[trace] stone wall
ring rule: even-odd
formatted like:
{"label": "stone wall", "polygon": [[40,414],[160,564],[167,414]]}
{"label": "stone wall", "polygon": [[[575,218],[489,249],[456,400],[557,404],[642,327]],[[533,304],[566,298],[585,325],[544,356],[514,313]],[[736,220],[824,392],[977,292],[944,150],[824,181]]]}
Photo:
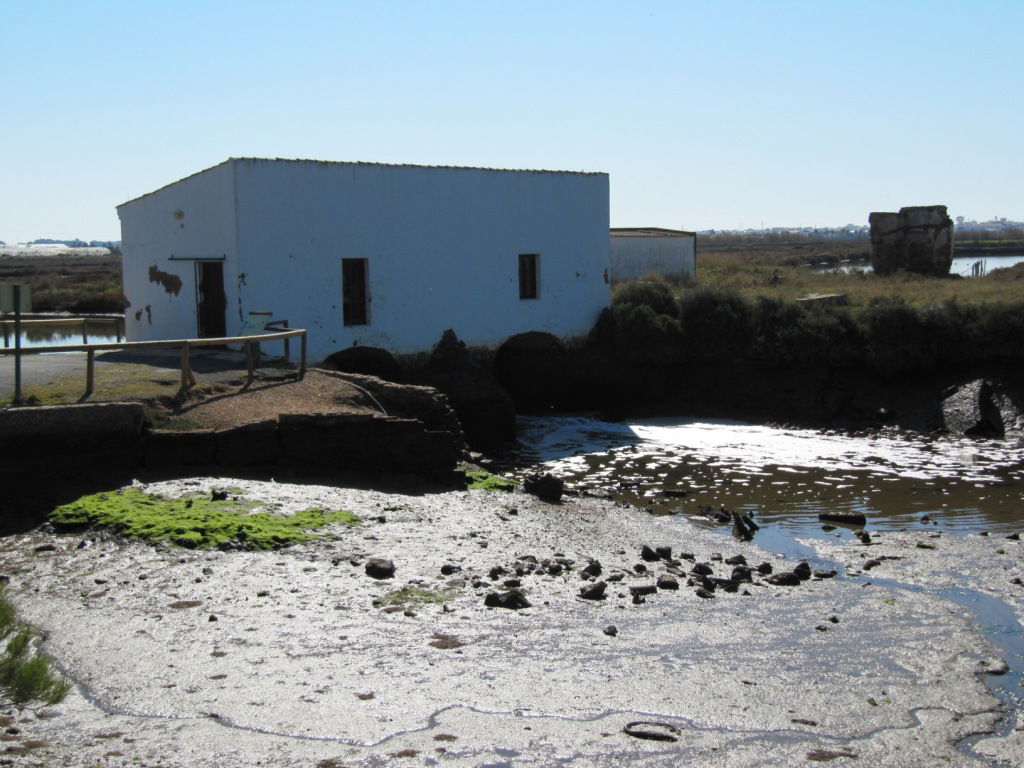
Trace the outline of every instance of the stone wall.
{"label": "stone wall", "polygon": [[948,274],[953,259],[953,223],[947,213],[946,206],[929,206],[903,207],[898,213],[884,212],[872,212],[869,217],[872,252],[872,267],[876,274],[885,275],[901,270],[927,275],[944,276]]}

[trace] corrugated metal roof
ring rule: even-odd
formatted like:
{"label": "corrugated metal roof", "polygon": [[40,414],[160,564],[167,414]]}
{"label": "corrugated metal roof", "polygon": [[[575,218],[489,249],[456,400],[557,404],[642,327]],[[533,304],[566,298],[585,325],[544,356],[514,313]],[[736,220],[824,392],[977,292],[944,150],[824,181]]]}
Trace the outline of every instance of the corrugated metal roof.
{"label": "corrugated metal roof", "polygon": [[184,177],[150,192],[131,199],[117,206],[118,209],[166,189],[176,184],[207,172],[229,163],[243,162],[250,163],[296,163],[335,166],[356,166],[406,168],[419,168],[449,170],[466,170],[514,173],[558,174],[607,176],[606,172],[531,169],[514,169],[483,167],[387,163],[356,161],[329,161],[309,159],[268,158],[246,157],[233,157],[223,162]]}
{"label": "corrugated metal roof", "polygon": [[610,228],[610,234],[614,237],[668,237],[695,236],[695,232],[655,227],[641,227],[637,228]]}

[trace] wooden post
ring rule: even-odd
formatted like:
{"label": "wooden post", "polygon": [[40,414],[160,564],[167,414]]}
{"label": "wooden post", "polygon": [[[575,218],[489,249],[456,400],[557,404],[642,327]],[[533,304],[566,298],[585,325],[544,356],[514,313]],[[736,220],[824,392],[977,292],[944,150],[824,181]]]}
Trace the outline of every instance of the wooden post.
{"label": "wooden post", "polygon": [[95,350],[91,349],[87,351],[87,384],[85,394],[86,398],[93,393],[94,387],[95,359]]}
{"label": "wooden post", "polygon": [[186,342],[182,345],[181,352],[181,387],[179,393],[182,394],[186,392],[194,380],[191,373],[190,362],[190,345]]}
{"label": "wooden post", "polygon": [[2,326],[4,343],[4,348],[7,348],[9,345],[9,338],[7,320],[0,320],[0,326]]}
{"label": "wooden post", "polygon": [[121,318],[115,319],[115,330],[116,334],[117,342],[120,343],[124,335],[124,320],[123,315]]}
{"label": "wooden post", "polygon": [[306,333],[304,330],[300,336],[300,365],[298,379],[301,380],[304,378],[306,367],[306,358],[307,338]]}
{"label": "wooden post", "polygon": [[82,324],[82,334],[83,344],[88,344],[87,320],[83,317]]}
{"label": "wooden post", "polygon": [[248,388],[252,385],[254,378],[254,353],[251,342],[247,342],[243,345],[245,346],[247,367],[247,376],[245,384],[243,388]]}

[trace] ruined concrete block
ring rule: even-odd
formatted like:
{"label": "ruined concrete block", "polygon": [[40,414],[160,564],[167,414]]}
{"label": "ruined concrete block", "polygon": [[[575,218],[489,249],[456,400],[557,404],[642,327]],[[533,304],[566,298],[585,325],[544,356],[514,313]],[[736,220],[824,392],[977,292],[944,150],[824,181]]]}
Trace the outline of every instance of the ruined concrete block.
{"label": "ruined concrete block", "polygon": [[869,217],[872,252],[871,259],[872,267],[876,274],[885,275],[901,270],[927,275],[944,276],[948,274],[953,258],[953,223],[947,213],[946,205],[903,207],[898,213],[884,212],[872,212]]}

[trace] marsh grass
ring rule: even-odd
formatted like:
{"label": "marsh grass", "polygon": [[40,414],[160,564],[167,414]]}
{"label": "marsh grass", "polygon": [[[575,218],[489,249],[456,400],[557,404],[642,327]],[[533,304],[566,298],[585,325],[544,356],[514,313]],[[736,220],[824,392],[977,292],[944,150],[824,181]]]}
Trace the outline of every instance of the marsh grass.
{"label": "marsh grass", "polygon": [[0,587],[0,642],[6,641],[5,649],[0,658],[0,693],[18,706],[23,706],[36,701],[46,705],[55,704],[62,700],[70,689],[72,683],[64,677],[56,675],[52,672],[49,660],[42,653],[32,653],[31,642],[34,634],[31,629],[17,620],[13,606]]}
{"label": "marsh grass", "polygon": [[164,542],[188,548],[218,547],[233,544],[247,549],[264,550],[276,549],[315,538],[315,531],[333,523],[355,526],[361,521],[356,515],[344,510],[333,511],[311,508],[286,515],[260,510],[260,502],[230,499],[216,501],[201,497],[173,499],[143,492],[136,488],[127,488],[120,491],[92,494],[57,508],[50,513],[49,520],[58,527],[103,527],[125,536],[152,542]]}
{"label": "marsh grass", "polygon": [[[105,363],[96,367],[93,393],[88,398],[88,402],[105,402],[129,400],[151,400],[174,395],[180,383],[180,373],[172,369],[165,371],[128,363]],[[86,386],[85,360],[83,360],[81,374],[60,377],[45,384],[25,386],[22,392],[22,405],[50,405],[76,403],[83,400]],[[33,365],[33,356],[27,355],[22,360],[23,369]],[[0,406],[11,406],[11,397],[0,398]]]}

